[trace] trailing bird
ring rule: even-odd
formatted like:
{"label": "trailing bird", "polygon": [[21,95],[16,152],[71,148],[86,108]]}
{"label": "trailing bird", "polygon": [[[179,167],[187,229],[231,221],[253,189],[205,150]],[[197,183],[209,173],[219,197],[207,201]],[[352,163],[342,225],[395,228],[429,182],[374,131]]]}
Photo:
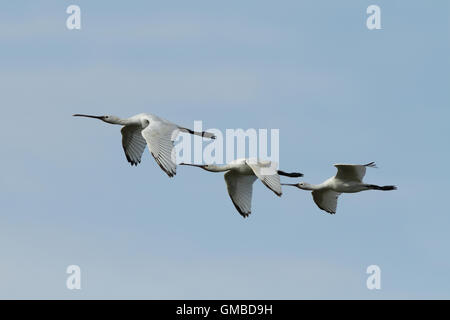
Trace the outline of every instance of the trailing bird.
{"label": "trailing bird", "polygon": [[304,175],[300,173],[287,173],[283,171],[274,169],[276,163],[269,161],[261,161],[245,159],[237,159],[225,165],[204,165],[180,163],[180,165],[184,165],[198,167],[211,172],[226,172],[224,176],[229,195],[236,209],[244,218],[251,214],[252,191],[255,180],[260,179],[264,185],[274,192],[277,196],[281,196],[282,193],[279,175],[291,177],[300,177]]}
{"label": "trailing bird", "polygon": [[75,117],[85,117],[98,119],[110,124],[114,124],[124,126],[121,130],[122,136],[122,144],[127,161],[132,165],[136,166],[141,162],[141,158],[147,144],[150,152],[160,167],[169,177],[173,177],[176,173],[175,153],[172,155],[174,147],[173,142],[180,131],[208,138],[215,139],[214,134],[207,132],[198,132],[182,127],[151,114],[143,113],[124,119],[111,115],[101,116],[96,116],[80,114],[74,114]]}
{"label": "trailing bird", "polygon": [[375,162],[372,162],[364,165],[342,164],[337,164],[333,165],[337,168],[337,174],[322,183],[318,185],[313,185],[305,182],[301,182],[296,184],[281,184],[283,185],[294,186],[300,189],[312,191],[313,200],[319,208],[331,214],[336,214],[338,196],[342,193],[355,193],[368,190],[379,190],[386,191],[395,190],[398,188],[392,185],[382,186],[371,184],[367,184],[362,181],[366,171],[366,167],[376,168]]}

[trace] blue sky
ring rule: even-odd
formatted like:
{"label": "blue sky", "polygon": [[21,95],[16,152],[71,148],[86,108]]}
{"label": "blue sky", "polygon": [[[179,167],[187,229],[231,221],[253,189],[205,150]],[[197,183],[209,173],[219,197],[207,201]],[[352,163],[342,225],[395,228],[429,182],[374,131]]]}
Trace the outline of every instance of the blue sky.
{"label": "blue sky", "polygon": [[[448,252],[450,216],[446,204],[449,176],[449,17],[449,1],[227,1],[173,1],[169,3],[136,0],[132,4],[80,1],[18,1],[2,3],[0,13],[0,102],[3,121],[0,130],[2,153],[0,160],[0,298],[286,298],[359,298],[363,299],[424,298],[450,298],[450,256]],[[169,180],[146,151],[141,166],[131,168],[123,155],[119,128],[92,120],[71,118],[72,113],[111,114],[125,117],[144,112],[153,113],[184,126],[192,126],[194,120],[202,120],[206,128],[280,128],[280,164],[283,170],[304,172],[306,181],[316,184],[335,174],[333,163],[366,163],[375,160],[380,168],[367,170],[366,182],[399,185],[397,192],[371,192],[341,196],[337,215],[331,216],[316,208],[309,193],[286,188],[282,198],[277,198],[259,182],[254,185],[252,217],[242,220],[229,200],[222,175],[180,167],[176,177]],[[81,6],[82,30],[70,31],[65,28],[66,9],[71,3]],[[71,291],[66,288],[66,266],[74,264],[81,266],[83,289]],[[373,3],[381,7],[382,30],[369,31],[366,27],[366,8]],[[366,267],[372,264],[380,265],[382,290],[372,292],[366,288]]]}

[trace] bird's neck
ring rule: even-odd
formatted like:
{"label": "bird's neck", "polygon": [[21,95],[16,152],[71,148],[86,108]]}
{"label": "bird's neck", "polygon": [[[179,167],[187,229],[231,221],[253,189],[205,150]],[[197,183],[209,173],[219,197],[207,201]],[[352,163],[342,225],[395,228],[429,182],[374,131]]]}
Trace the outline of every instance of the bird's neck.
{"label": "bird's neck", "polygon": [[137,124],[141,124],[139,123],[138,123],[129,119],[125,119],[117,118],[119,119],[115,119],[113,123],[112,121],[112,124],[121,125],[123,126]]}
{"label": "bird's neck", "polygon": [[222,166],[214,165],[207,165],[203,166],[203,169],[207,171],[214,172],[224,172],[232,169],[233,167],[232,165],[228,164],[224,165],[220,165]]}

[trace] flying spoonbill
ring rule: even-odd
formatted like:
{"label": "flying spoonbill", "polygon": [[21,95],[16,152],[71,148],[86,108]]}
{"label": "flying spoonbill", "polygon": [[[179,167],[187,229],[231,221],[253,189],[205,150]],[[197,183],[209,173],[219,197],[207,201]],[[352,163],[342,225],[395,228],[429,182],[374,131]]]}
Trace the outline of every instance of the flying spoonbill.
{"label": "flying spoonbill", "polygon": [[127,159],[130,164],[136,166],[141,162],[141,158],[146,146],[147,145],[153,157],[161,168],[169,177],[173,177],[176,173],[176,167],[174,155],[172,159],[173,142],[180,131],[208,138],[215,139],[214,134],[207,132],[197,132],[177,125],[151,114],[142,113],[126,119],[122,119],[118,117],[110,115],[102,116],[96,116],[80,114],[74,114],[75,117],[85,117],[98,119],[110,124],[114,124],[124,126],[121,130],[122,136],[122,145]]}
{"label": "flying spoonbill", "polygon": [[252,190],[255,180],[260,179],[264,185],[274,192],[276,195],[281,196],[282,193],[279,175],[291,177],[300,177],[304,175],[300,173],[287,173],[280,170],[273,169],[276,163],[269,161],[261,161],[245,159],[237,159],[225,165],[201,165],[180,163],[180,165],[184,165],[198,167],[211,172],[226,172],[224,176],[229,195],[236,209],[245,219],[251,212]]}
{"label": "flying spoonbill", "polygon": [[341,193],[354,193],[369,190],[380,190],[385,191],[396,190],[398,187],[391,185],[385,186],[381,186],[370,184],[365,184],[362,180],[366,171],[366,167],[376,168],[375,162],[372,162],[364,165],[338,164],[334,165],[338,170],[336,175],[318,185],[313,185],[308,183],[302,182],[295,184],[281,184],[284,185],[294,186],[304,190],[311,190],[314,202],[316,203],[319,208],[331,214],[336,214],[337,202],[338,198]]}

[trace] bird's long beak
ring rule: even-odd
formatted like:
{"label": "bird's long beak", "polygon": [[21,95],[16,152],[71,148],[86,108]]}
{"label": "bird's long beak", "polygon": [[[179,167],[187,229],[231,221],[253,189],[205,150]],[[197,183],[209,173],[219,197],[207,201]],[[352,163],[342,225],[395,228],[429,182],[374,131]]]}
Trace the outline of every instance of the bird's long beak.
{"label": "bird's long beak", "polygon": [[281,185],[292,186],[298,187],[297,186],[299,185],[297,184],[287,184],[281,183]]}
{"label": "bird's long beak", "polygon": [[105,117],[101,116],[86,115],[82,114],[75,114],[72,116],[77,117],[85,117],[99,119],[101,120]]}
{"label": "bird's long beak", "polygon": [[206,165],[193,164],[183,163],[178,164],[181,165],[190,166],[204,168],[205,166]]}

